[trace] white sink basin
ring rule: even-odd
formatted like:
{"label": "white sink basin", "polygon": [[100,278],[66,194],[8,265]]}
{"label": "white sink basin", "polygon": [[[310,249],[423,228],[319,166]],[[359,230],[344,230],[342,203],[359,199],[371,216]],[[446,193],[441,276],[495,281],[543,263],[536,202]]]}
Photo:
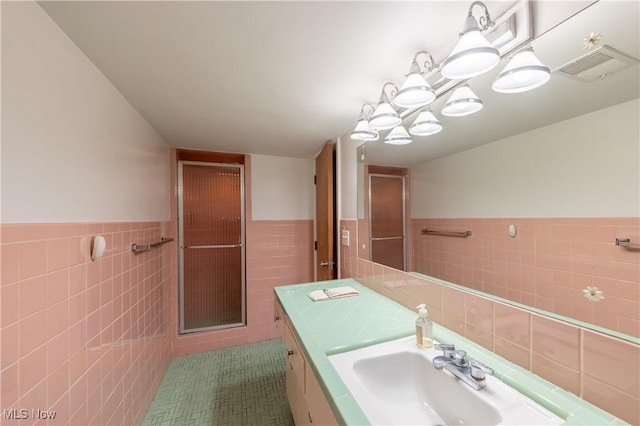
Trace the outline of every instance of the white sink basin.
{"label": "white sink basin", "polygon": [[330,356],[329,360],[371,423],[375,425],[413,424],[430,425],[496,425],[500,424],[521,425],[555,425],[563,423],[562,419],[492,376],[487,375],[487,387],[478,391],[465,384],[448,371],[435,369],[432,364],[432,358],[443,353],[432,349],[422,350],[416,347],[415,338],[411,336],[345,353]]}

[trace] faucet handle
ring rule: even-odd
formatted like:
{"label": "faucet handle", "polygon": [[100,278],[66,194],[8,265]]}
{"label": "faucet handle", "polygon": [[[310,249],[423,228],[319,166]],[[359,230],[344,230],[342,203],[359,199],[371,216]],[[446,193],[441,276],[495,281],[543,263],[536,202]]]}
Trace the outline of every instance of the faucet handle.
{"label": "faucet handle", "polygon": [[480,362],[475,360],[469,361],[470,370],[470,374],[473,379],[480,381],[485,379],[485,374],[489,374],[494,375],[494,370]]}
{"label": "faucet handle", "polygon": [[441,343],[440,344],[436,344],[434,345],[434,349],[438,350],[442,350],[445,358],[447,359],[451,359],[455,350],[455,345],[451,344]]}

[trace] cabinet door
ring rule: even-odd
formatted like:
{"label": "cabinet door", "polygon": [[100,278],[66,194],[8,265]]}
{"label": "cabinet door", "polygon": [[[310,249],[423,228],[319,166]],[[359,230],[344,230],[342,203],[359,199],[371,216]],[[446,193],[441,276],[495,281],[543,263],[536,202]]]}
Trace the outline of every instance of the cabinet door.
{"label": "cabinet door", "polygon": [[306,396],[307,406],[309,411],[308,416],[308,420],[311,425],[332,426],[338,424],[333,414],[333,412],[313,372],[307,362],[306,367],[306,375],[307,381]]}
{"label": "cabinet door", "polygon": [[281,336],[284,336],[284,325],[285,319],[283,309],[280,304],[277,298],[276,298],[274,302],[274,320],[276,328],[279,332]]}
{"label": "cabinet door", "polygon": [[305,359],[295,338],[290,328],[288,323],[284,323],[284,340],[286,355],[286,392],[292,414],[296,425],[301,425],[308,424],[308,411],[306,403],[305,388]]}

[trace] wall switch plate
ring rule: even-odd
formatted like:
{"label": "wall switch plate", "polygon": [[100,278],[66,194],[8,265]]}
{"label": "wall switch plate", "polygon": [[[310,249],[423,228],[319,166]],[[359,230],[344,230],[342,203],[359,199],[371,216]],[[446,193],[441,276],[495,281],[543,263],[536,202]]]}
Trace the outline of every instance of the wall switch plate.
{"label": "wall switch plate", "polygon": [[347,246],[351,245],[350,244],[350,238],[349,230],[342,230],[341,239],[342,237],[342,245]]}

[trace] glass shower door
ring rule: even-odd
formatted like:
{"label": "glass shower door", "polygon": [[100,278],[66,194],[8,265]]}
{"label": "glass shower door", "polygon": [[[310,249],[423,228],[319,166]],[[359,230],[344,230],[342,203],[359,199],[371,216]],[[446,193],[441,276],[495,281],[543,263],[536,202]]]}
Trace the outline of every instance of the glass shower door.
{"label": "glass shower door", "polygon": [[180,284],[180,333],[186,333],[246,325],[245,288],[244,221],[244,172],[243,165],[180,161],[179,168]]}
{"label": "glass shower door", "polygon": [[405,202],[404,177],[395,175],[369,174],[369,196],[370,250],[371,261],[401,270],[405,270]]}

